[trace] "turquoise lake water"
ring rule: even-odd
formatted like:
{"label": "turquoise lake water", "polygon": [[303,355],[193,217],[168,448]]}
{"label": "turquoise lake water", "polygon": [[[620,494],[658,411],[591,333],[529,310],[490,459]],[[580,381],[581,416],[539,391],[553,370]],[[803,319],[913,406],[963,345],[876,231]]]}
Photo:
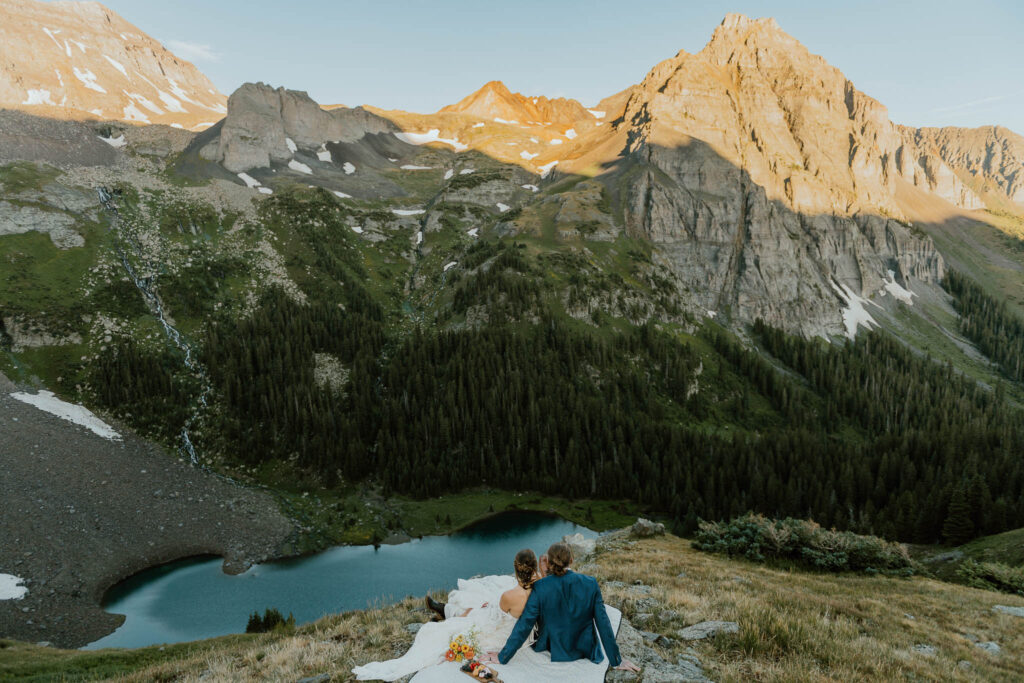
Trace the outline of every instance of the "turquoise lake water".
{"label": "turquoise lake water", "polygon": [[221,558],[200,558],[180,561],[139,573],[114,587],[106,595],[104,610],[127,616],[125,623],[111,634],[89,645],[84,649],[112,647],[131,648],[196,640],[244,631],[250,613],[272,607],[295,616],[297,623],[307,623],[330,613],[390,603],[409,595],[424,596],[430,589],[454,589],[457,579],[479,575],[512,573],[513,557],[518,550],[529,546],[539,555],[564,535],[578,532],[593,538],[597,533],[561,519],[536,513],[515,512],[497,515],[450,536],[427,537],[394,546],[341,546],[308,557],[256,565],[243,574],[232,576],[223,573]]}

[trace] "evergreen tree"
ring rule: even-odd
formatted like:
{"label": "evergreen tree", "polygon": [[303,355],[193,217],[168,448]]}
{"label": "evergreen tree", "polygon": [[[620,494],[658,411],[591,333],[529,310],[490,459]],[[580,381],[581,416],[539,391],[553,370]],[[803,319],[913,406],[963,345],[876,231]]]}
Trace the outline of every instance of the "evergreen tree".
{"label": "evergreen tree", "polygon": [[973,536],[975,528],[972,519],[972,511],[963,487],[958,487],[954,492],[949,504],[946,518],[942,528],[943,538],[951,545],[958,546],[970,540]]}

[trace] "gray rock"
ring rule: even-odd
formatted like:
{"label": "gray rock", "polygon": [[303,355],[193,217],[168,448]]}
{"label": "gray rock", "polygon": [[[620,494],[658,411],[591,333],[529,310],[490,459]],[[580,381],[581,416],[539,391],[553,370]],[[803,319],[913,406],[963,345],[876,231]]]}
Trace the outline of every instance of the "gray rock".
{"label": "gray rock", "polygon": [[1024,607],[1016,607],[1001,605],[997,605],[993,607],[993,611],[999,612],[1015,616],[1024,618]]}
{"label": "gray rock", "polygon": [[924,656],[932,657],[936,656],[938,649],[934,646],[926,644],[915,644],[911,649],[915,652]]}
{"label": "gray rock", "polygon": [[52,643],[48,641],[40,641],[35,644],[39,647],[52,647]]}
{"label": "gray rock", "polygon": [[964,660],[960,660],[957,664],[958,669],[965,671],[970,671],[973,667],[970,661]]}
{"label": "gray rock", "polygon": [[568,544],[573,554],[574,562],[578,564],[592,555],[595,551],[596,543],[594,539],[586,539],[581,533],[577,533],[563,536],[562,542]]}
{"label": "gray rock", "polygon": [[677,633],[680,638],[687,641],[700,640],[715,636],[720,633],[729,634],[734,633],[738,633],[739,627],[736,622],[713,620],[709,620],[681,629]]}
{"label": "gray rock", "polygon": [[327,673],[323,673],[315,676],[300,679],[295,683],[325,683],[331,680],[331,674]]}
{"label": "gray rock", "polygon": [[16,205],[0,200],[0,235],[22,234],[31,231],[35,231],[47,234],[55,246],[61,249],[85,246],[84,238],[71,227],[75,224],[75,219],[64,213],[39,208],[29,205]]}
{"label": "gray rock", "polygon": [[631,528],[632,535],[642,538],[652,537],[665,534],[665,524],[653,522],[647,519],[639,518]]}
{"label": "gray rock", "polygon": [[414,634],[419,632],[418,631],[422,628],[423,624],[421,623],[412,623],[405,626],[407,631]]}
{"label": "gray rock", "polygon": [[1001,648],[996,642],[990,641],[986,641],[984,642],[980,642],[975,644],[976,647],[985,651],[990,654],[997,655],[1001,653]]}

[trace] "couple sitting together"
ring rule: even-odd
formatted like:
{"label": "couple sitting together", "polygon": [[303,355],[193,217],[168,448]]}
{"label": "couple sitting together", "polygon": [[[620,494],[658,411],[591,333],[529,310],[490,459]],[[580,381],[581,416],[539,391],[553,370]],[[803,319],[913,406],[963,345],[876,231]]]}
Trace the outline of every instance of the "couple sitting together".
{"label": "couple sitting together", "polygon": [[[459,581],[458,589],[451,592],[445,605],[427,598],[428,607],[437,613],[437,620],[421,626],[411,649],[402,658],[356,667],[353,672],[359,680],[394,680],[415,672],[414,683],[450,680],[451,668],[443,666],[444,654],[452,637],[469,634],[476,638],[480,661],[521,667],[520,676],[508,676],[512,671],[501,668],[502,678],[542,680],[553,674],[552,664],[573,662],[574,674],[561,680],[603,679],[607,665],[634,672],[639,669],[621,657],[614,637],[621,613],[604,605],[599,586],[594,578],[571,571],[572,553],[567,543],[554,543],[539,563],[532,549],[521,550],[514,559],[514,576],[491,576]],[[532,634],[534,638],[531,648],[518,652]]]}

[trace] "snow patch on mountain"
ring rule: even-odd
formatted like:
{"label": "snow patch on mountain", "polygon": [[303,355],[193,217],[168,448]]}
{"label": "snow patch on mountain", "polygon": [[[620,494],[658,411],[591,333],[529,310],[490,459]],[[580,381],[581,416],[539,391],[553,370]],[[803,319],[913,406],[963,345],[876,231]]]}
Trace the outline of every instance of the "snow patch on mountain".
{"label": "snow patch on mountain", "polygon": [[903,287],[895,281],[895,272],[892,270],[887,270],[889,279],[884,285],[884,290],[890,294],[899,301],[908,305],[913,305],[912,297],[917,295],[915,293]]}
{"label": "snow patch on mountain", "polygon": [[395,137],[409,144],[420,146],[434,142],[445,144],[454,148],[456,152],[461,152],[466,150],[469,146],[453,138],[441,138],[439,129],[431,129],[425,133],[418,133],[402,132],[394,133]]}
{"label": "snow patch on mountain", "polygon": [[66,402],[55,396],[52,392],[42,390],[35,394],[24,392],[10,393],[11,397],[68,421],[87,428],[99,436],[111,440],[121,440],[120,434],[93,414],[93,413],[83,406]]}
{"label": "snow patch on mountain", "polygon": [[28,89],[26,100],[21,104],[28,105],[54,105],[55,103],[51,99],[49,90],[41,89]]}
{"label": "snow patch on mountain", "polygon": [[846,305],[842,312],[843,321],[846,328],[847,337],[851,339],[855,338],[858,327],[862,325],[869,330],[878,324],[871,316],[865,307],[866,304],[877,305],[859,296],[845,284],[838,284],[834,281],[829,282]]}
{"label": "snow patch on mountain", "polygon": [[0,600],[21,600],[28,592],[28,587],[21,585],[25,580],[12,574],[0,574]]}
{"label": "snow patch on mountain", "polygon": [[97,77],[90,69],[80,69],[77,67],[73,67],[73,74],[82,82],[85,87],[96,91],[105,94],[108,92],[96,82]]}
{"label": "snow patch on mountain", "polygon": [[107,55],[104,54],[103,57],[115,68],[122,73],[125,78],[129,78],[127,71],[121,63]]}
{"label": "snow patch on mountain", "polygon": [[307,165],[292,158],[288,163],[288,167],[293,170],[305,174],[312,175],[312,169]]}
{"label": "snow patch on mountain", "polygon": [[125,147],[127,143],[123,134],[122,134],[115,138],[112,136],[108,137],[98,136],[100,140],[115,148],[120,148]]}

